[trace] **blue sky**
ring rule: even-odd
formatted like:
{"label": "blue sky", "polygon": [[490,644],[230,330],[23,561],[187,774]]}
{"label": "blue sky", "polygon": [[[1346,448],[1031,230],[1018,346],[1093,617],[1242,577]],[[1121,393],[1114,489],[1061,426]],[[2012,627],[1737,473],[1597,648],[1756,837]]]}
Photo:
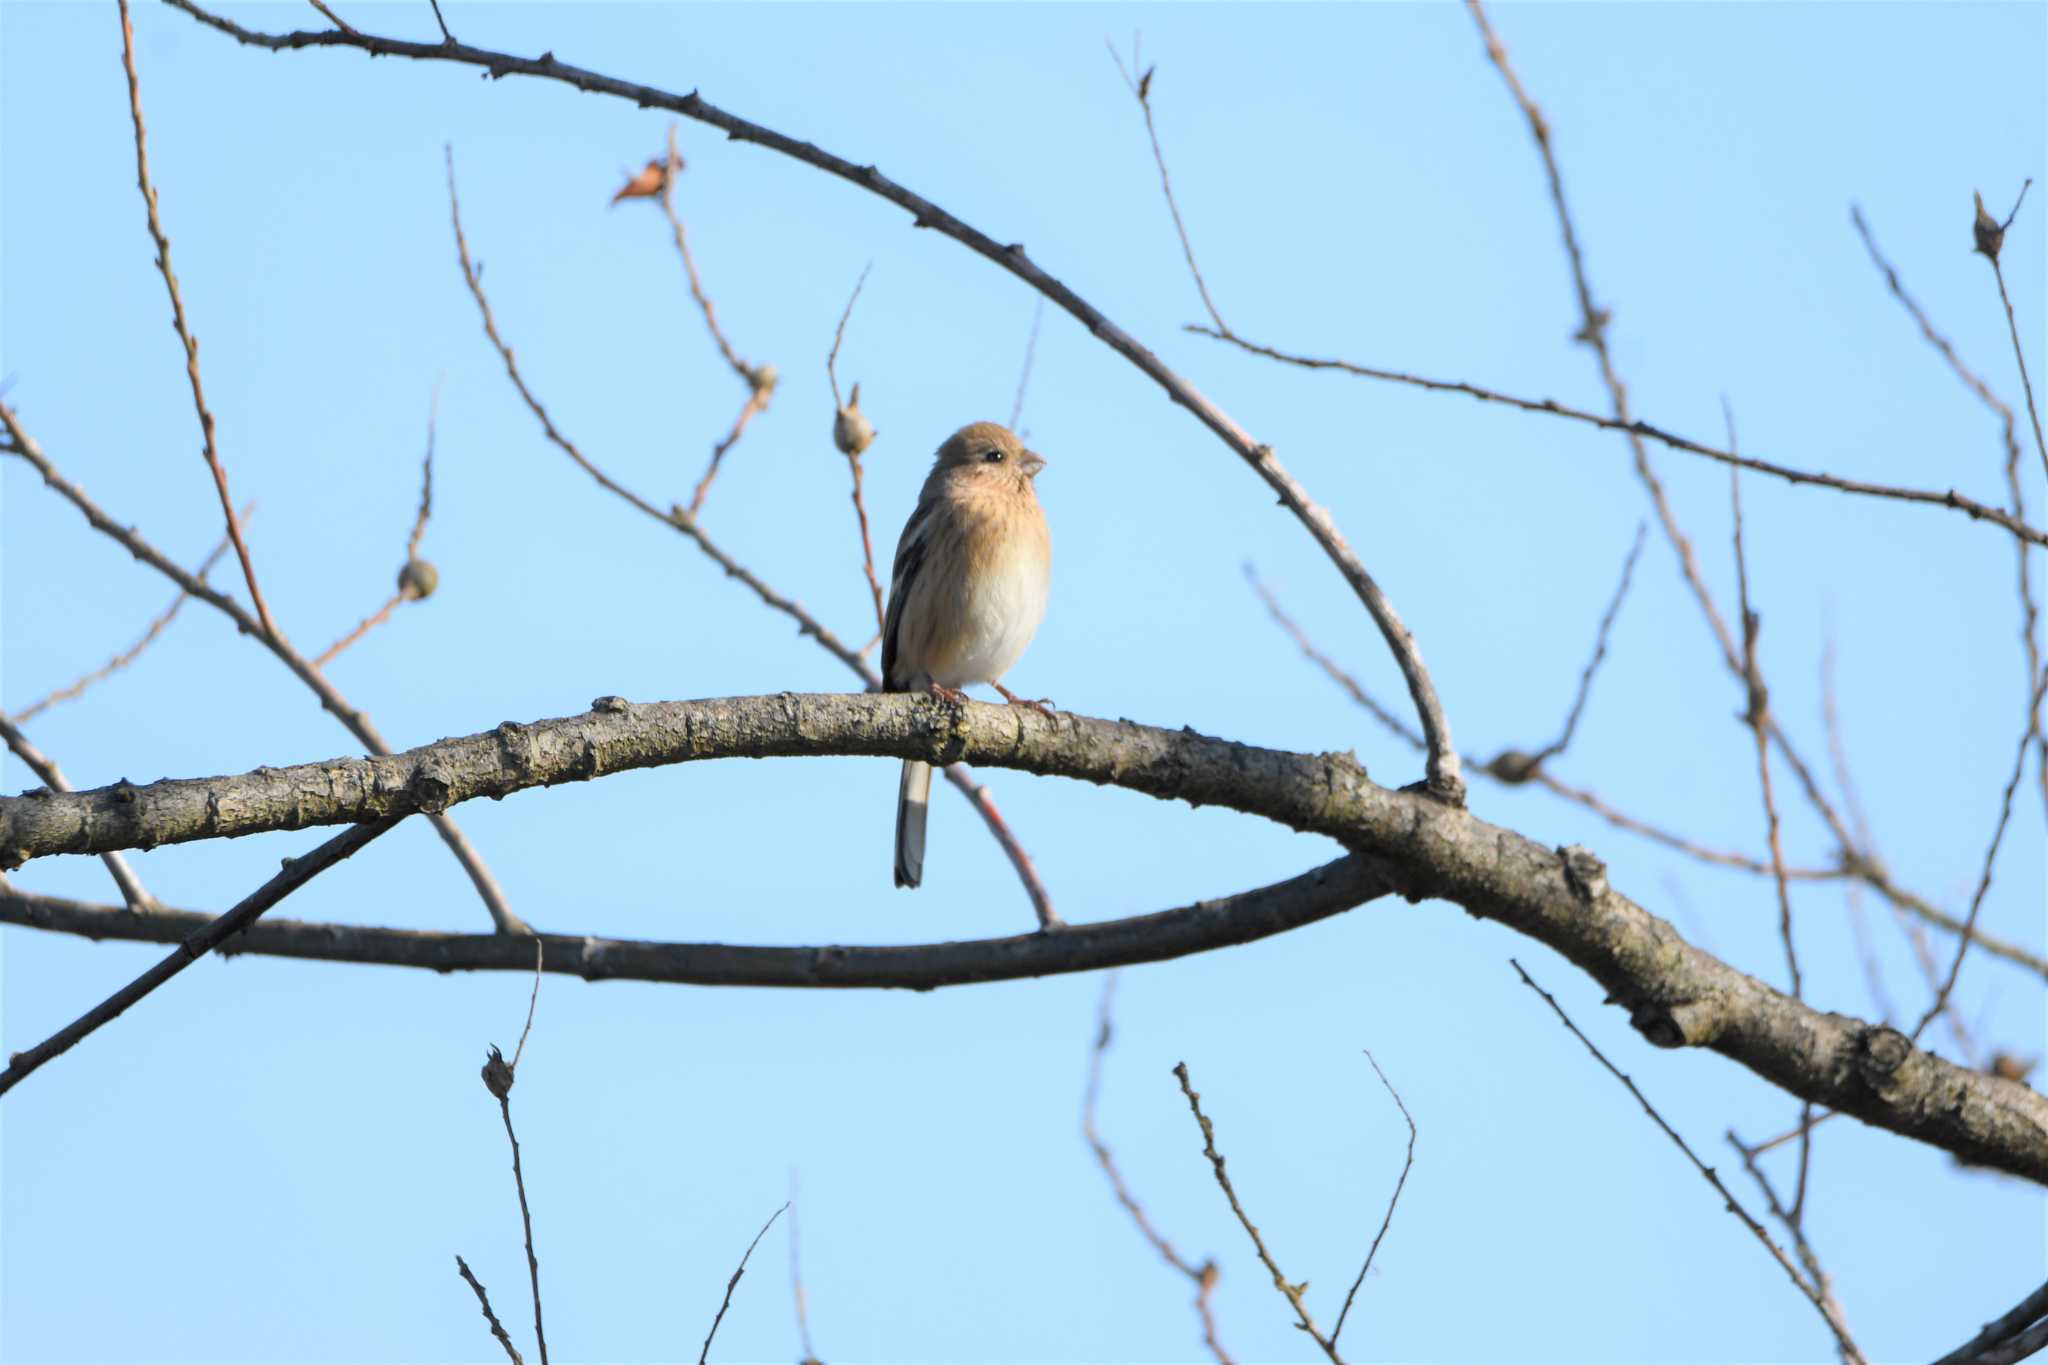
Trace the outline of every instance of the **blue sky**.
{"label": "blue sky", "polygon": [[[458,36],[682,90],[885,171],[1043,263],[1274,446],[1349,537],[1415,630],[1465,750],[1534,747],[1558,725],[1645,503],[1618,437],[1445,397],[1280,369],[1180,331],[1199,315],[1131,101],[1102,46],[1140,29],[1182,208],[1224,315],[1261,341],[1600,407],[1538,160],[1466,14],[1448,6],[452,6]],[[665,118],[562,88],[350,53],[261,54],[147,5],[136,16],[152,160],[228,463],[272,610],[310,653],[384,599],[410,525],[428,398],[442,384],[434,518],[424,545],[443,586],[333,664],[330,676],[399,746],[582,709],[591,701],[844,689],[848,676],[672,534],[605,496],[540,437],[485,344],[453,259],[441,151],[454,146],[471,249],[528,377],[590,456],[659,503],[685,498],[741,398],[693,310],[659,212],[606,199],[665,138]],[[1125,974],[1101,1120],[1134,1187],[1187,1254],[1221,1261],[1220,1331],[1242,1360],[1306,1355],[1212,1183],[1169,1067],[1188,1061],[1249,1207],[1326,1322],[1377,1226],[1407,1135],[1359,1052],[1370,1046],[1422,1126],[1415,1174],[1344,1340],[1357,1359],[1816,1360],[1831,1353],[1812,1309],[1506,965],[1517,955],[1702,1150],[1734,1174],[1721,1134],[1778,1132],[1797,1107],[1719,1056],[1654,1052],[1555,954],[1441,904],[1378,904],[1274,941]],[[739,1253],[801,1172],[804,1267],[818,1349],[829,1360],[1189,1360],[1201,1352],[1186,1292],[1112,1204],[1076,1124],[1099,979],[1072,978],[908,995],[697,990],[548,979],[516,1096],[554,1350],[564,1360],[658,1360],[695,1352]],[[1959,351],[2016,405],[2020,387],[1990,273],[1967,249],[1971,189],[2000,208],[2044,166],[2043,11],[2036,5],[1506,6],[1494,19],[1551,122],[1615,354],[1641,416],[1711,440],[1731,403],[1747,450],[1805,467],[2003,500],[1998,430],[1889,299],[1848,223],[1852,200]],[[0,1354],[17,1361],[484,1361],[495,1353],[451,1260],[461,1251],[520,1325],[524,1272],[498,1114],[474,1077],[486,1043],[515,1040],[529,982],[249,959],[204,963],[8,1097],[0,1114]],[[1047,312],[1025,411],[1057,550],[1050,615],[1011,685],[1069,708],[1300,749],[1353,748],[1382,782],[1412,781],[1419,764],[1298,656],[1244,584],[1251,561],[1327,649],[1391,702],[1400,682],[1366,618],[1311,542],[1231,454],[1068,318]],[[822,362],[848,289],[873,264],[840,361],[878,427],[867,490],[885,555],[939,439],[963,421],[1008,414],[1034,306],[1023,286],[885,204],[783,159],[686,125],[680,207],[734,345],[784,378],[717,483],[703,522],[738,558],[856,640],[869,618]],[[894,765],[842,759],[665,768],[457,811],[521,914],[551,931],[740,942],[917,942],[1023,931],[1031,912],[1001,856],[955,798],[936,798],[924,889],[888,885]],[[1879,844],[1899,880],[1957,910],[1968,900],[2017,738],[2024,695],[2009,539],[1956,515],[1746,480],[1747,537],[1773,705],[1817,758],[1823,642],[1839,650],[1841,724]],[[0,375],[51,459],[177,559],[196,562],[220,530],[139,201],[112,8],[0,5]],[[2041,1279],[2041,1195],[1840,1120],[1819,1134],[1811,1227],[1873,1358],[1937,1355]],[[1712,845],[1760,851],[1763,822],[1739,694],[1654,535],[1563,776]],[[283,669],[196,605],[138,665],[29,727],[79,786],[323,759],[355,747]],[[989,781],[1070,920],[1140,912],[1279,879],[1328,858],[1333,846],[1230,814],[998,772]],[[126,644],[170,594],[9,460],[0,460],[0,705],[18,708]],[[1546,842],[1597,848],[1617,885],[1730,962],[1783,984],[1769,883],[1675,858],[1542,793],[1476,785],[1474,810]],[[294,916],[476,931],[483,910],[430,830],[411,824],[292,899]],[[5,1046],[36,1041],[161,953],[0,930]],[[165,902],[219,910],[315,839],[286,834],[135,858]],[[766,1238],[718,1336],[723,1360],[794,1358],[783,1231]],[[1871,1017],[1842,890],[1794,890],[1810,998]],[[2043,808],[2030,772],[1982,922],[2041,950]],[[1960,991],[1982,1036],[2041,1054],[2043,983],[1973,958]],[[1709,578],[1733,602],[1725,471],[1656,455]],[[2028,354],[2044,365],[2041,201],[2014,225],[2005,262]],[[1889,987],[1910,1019],[1925,1001],[1903,935],[1871,907]],[[18,874],[24,887],[108,899],[97,864],[50,860]],[[433,37],[426,5],[345,7],[360,28]],[[1792,860],[1826,858],[1825,832],[1787,798]],[[310,7],[234,6],[272,30],[321,23]]]}

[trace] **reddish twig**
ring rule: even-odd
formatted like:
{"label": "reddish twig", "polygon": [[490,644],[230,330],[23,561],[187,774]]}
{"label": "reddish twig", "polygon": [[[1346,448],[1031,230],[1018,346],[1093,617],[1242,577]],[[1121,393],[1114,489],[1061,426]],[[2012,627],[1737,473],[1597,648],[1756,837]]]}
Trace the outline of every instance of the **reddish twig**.
{"label": "reddish twig", "polygon": [[1812,1302],[1832,1332],[1845,1359],[1863,1365],[1864,1359],[1830,1297],[1808,1281],[1760,1222],[1750,1214],[1712,1168],[1704,1163],[1680,1134],[1661,1115],[1628,1075],[1619,1070],[1572,1021],[1554,997],[1535,982],[1518,961],[1509,959],[1523,983],[1542,998],[1561,1021],[1603,1067],[1621,1083],[1663,1133],[1675,1144],[1723,1201],[1727,1209],[1764,1245],[1800,1292]]}
{"label": "reddish twig", "polygon": [[1409,1135],[1404,1163],[1381,1224],[1371,1244],[1360,1271],[1346,1296],[1344,1304],[1331,1335],[1333,1345],[1339,1339],[1355,1297],[1369,1271],[1380,1245],[1388,1231],[1413,1163],[1417,1132],[1416,1124],[1401,1098],[1367,1048],[1364,1053],[1382,1084],[1397,1105],[1408,1127]]}
{"label": "reddish twig", "polygon": [[341,32],[355,35],[358,31],[341,18],[322,0],[308,0],[312,7],[336,26]]}
{"label": "reddish twig", "polygon": [[[1727,1141],[1740,1153],[1746,1170],[1757,1185],[1773,1217],[1785,1227],[1807,1275],[1809,1284],[1830,1320],[1846,1323],[1846,1316],[1833,1290],[1831,1277],[1826,1273],[1804,1229],[1801,1205],[1797,1198],[1789,1209],[1782,1204],[1772,1183],[1755,1159],[1756,1153],[1743,1145],[1734,1131],[1730,1130],[1725,1135]],[[1802,1133],[1808,1133],[1816,1122],[1809,1107],[1801,1127]],[[1852,1359],[1850,1350],[1838,1339],[1838,1351],[1845,1365]],[[1803,1180],[1805,1173],[1804,1156],[1806,1143],[1802,1139],[1802,1157],[1800,1199],[1804,1194]]]}
{"label": "reddish twig", "polygon": [[238,556],[257,616],[266,634],[279,635],[259,586],[217,447],[215,419],[206,401],[198,359],[198,343],[189,326],[178,281],[171,262],[171,245],[159,218],[157,190],[153,187],[148,162],[146,132],[135,59],[133,27],[127,0],[118,0],[124,61],[135,139],[138,187],[145,203],[148,228],[157,250],[156,262],[167,289],[173,311],[173,321],[187,360],[186,369],[203,438],[203,454],[214,480],[228,534]]}
{"label": "reddish twig", "polygon": [[1185,1258],[1155,1226],[1124,1180],[1111,1151],[1099,1132],[1096,1119],[1103,1063],[1113,1037],[1112,1008],[1118,973],[1106,973],[1098,1010],[1098,1026],[1089,1061],[1082,1108],[1082,1134],[1108,1180],[1117,1202],[1128,1214],[1140,1234],[1168,1266],[1188,1279],[1195,1288],[1194,1307],[1200,1323],[1205,1346],[1221,1365],[1232,1365],[1232,1358],[1219,1340],[1212,1302],[1220,1271],[1212,1258],[1197,1265]]}
{"label": "reddish twig", "polygon": [[773,366],[763,366],[756,374],[756,381],[731,428],[715,445],[705,472],[693,491],[688,511],[693,518],[699,514],[726,455],[738,442],[753,417],[767,408],[776,382],[776,374]]}
{"label": "reddish twig", "polygon": [[[132,645],[114,656],[105,664],[30,704],[11,716],[16,723],[24,723],[52,706],[77,698],[92,686],[134,663],[176,618],[190,595],[181,590]],[[194,577],[203,582],[220,557],[232,546],[228,537],[224,536],[194,570]],[[254,502],[243,505],[240,515],[245,521],[253,514]]]}
{"label": "reddish twig", "polygon": [[224,941],[256,921],[268,909],[326,869],[342,861],[396,825],[401,817],[386,817],[352,826],[299,858],[285,860],[283,869],[255,892],[187,938],[164,959],[39,1044],[12,1055],[4,1072],[0,1072],[0,1094],[5,1094],[26,1077],[126,1011]]}
{"label": "reddish twig", "polygon": [[312,661],[312,666],[317,669],[323,668],[337,656],[364,637],[373,629],[389,620],[397,608],[407,600],[407,594],[401,591],[395,593],[376,610]]}
{"label": "reddish twig", "polygon": [[1186,1063],[1181,1061],[1173,1070],[1203,1136],[1204,1152],[1234,1214],[1251,1239],[1260,1260],[1272,1276],[1275,1286],[1295,1312],[1298,1326],[1309,1335],[1334,1365],[1345,1365],[1334,1341],[1317,1327],[1304,1302],[1305,1281],[1298,1284],[1289,1282],[1267,1248],[1261,1234],[1244,1209],[1225,1169],[1225,1159],[1215,1147],[1213,1123],[1201,1110],[1198,1092],[1193,1091]]}
{"label": "reddish twig", "polygon": [[756,370],[738,355],[719,324],[714,305],[706,293],[687,240],[685,226],[674,205],[674,187],[683,168],[678,142],[678,128],[671,122],[667,135],[667,161],[659,198],[671,226],[677,250],[686,272],[688,287],[705,320],[707,328],[722,356],[742,382],[751,388],[756,386]]}
{"label": "reddish twig", "polygon": [[730,1304],[733,1292],[743,1276],[753,1250],[778,1217],[791,1206],[787,1203],[773,1213],[750,1244],[728,1282],[723,1299],[702,1347],[698,1365],[705,1365],[711,1343]]}

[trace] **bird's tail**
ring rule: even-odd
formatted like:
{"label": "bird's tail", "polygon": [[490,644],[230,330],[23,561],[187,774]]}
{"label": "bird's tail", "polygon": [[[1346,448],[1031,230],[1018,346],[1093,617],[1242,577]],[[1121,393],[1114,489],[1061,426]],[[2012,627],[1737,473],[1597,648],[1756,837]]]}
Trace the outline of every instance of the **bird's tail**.
{"label": "bird's tail", "polygon": [[894,882],[896,886],[916,888],[921,882],[925,848],[927,815],[932,769],[928,763],[912,760],[904,762],[900,782],[896,826]]}

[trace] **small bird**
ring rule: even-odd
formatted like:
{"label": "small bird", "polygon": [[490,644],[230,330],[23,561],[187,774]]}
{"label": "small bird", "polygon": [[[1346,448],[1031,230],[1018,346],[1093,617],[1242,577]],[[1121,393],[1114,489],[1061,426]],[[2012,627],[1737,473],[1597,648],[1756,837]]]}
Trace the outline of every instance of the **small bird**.
{"label": "small bird", "polygon": [[[986,681],[1013,704],[1046,711],[1050,703],[1019,698],[999,680],[1022,655],[1042,620],[1048,599],[1051,549],[1049,530],[1032,483],[1047,462],[1001,424],[977,421],[956,431],[941,447],[896,549],[882,640],[882,669],[886,691],[928,691],[955,704],[966,701],[963,686]],[[897,811],[894,880],[900,888],[921,884],[931,767],[913,759],[903,764]]]}

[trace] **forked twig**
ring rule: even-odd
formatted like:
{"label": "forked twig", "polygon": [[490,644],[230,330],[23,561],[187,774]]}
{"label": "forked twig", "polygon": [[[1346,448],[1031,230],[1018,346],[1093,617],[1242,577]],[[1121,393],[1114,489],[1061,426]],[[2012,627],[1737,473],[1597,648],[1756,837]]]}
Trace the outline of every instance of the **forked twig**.
{"label": "forked twig", "polygon": [[1389,1229],[1414,1160],[1417,1126],[1398,1093],[1368,1049],[1364,1053],[1382,1084],[1397,1105],[1408,1127],[1409,1134],[1404,1163],[1381,1224],[1358,1274],[1346,1296],[1343,1307],[1331,1335],[1333,1346],[1340,1336],[1357,1293],[1368,1274],[1377,1252]]}
{"label": "forked twig", "polygon": [[460,1276],[467,1282],[474,1292],[493,1335],[499,1342],[513,1365],[524,1365],[523,1359],[502,1323],[493,1310],[484,1287],[471,1271],[459,1253],[456,1257]]}
{"label": "forked twig", "polygon": [[1334,1365],[1345,1365],[1334,1341],[1317,1327],[1303,1300],[1307,1281],[1298,1284],[1289,1282],[1270,1253],[1259,1230],[1246,1213],[1225,1169],[1225,1159],[1215,1148],[1213,1124],[1201,1110],[1198,1093],[1192,1089],[1186,1063],[1177,1063],[1173,1071],[1203,1135],[1204,1152],[1234,1214],[1249,1236],[1262,1263],[1271,1274],[1276,1288],[1289,1303],[1296,1314],[1298,1326],[1312,1338]]}
{"label": "forked twig", "polygon": [[1765,1229],[1738,1200],[1712,1167],[1705,1164],[1680,1134],[1661,1115],[1628,1075],[1619,1070],[1576,1025],[1550,993],[1537,984],[1517,960],[1509,959],[1523,983],[1542,998],[1570,1032],[1612,1076],[1619,1080],[1659,1129],[1676,1145],[1710,1186],[1720,1195],[1726,1207],[1766,1248],[1803,1295],[1812,1302],[1835,1337],[1845,1359],[1857,1365],[1865,1365],[1865,1359],[1830,1300],[1807,1280]]}
{"label": "forked twig", "polygon": [[[73,790],[58,766],[27,739],[14,722],[5,716],[0,716],[0,741],[52,791],[64,792]],[[143,886],[124,856],[117,851],[100,855],[129,909],[138,913],[151,913],[159,908],[157,901]]]}

